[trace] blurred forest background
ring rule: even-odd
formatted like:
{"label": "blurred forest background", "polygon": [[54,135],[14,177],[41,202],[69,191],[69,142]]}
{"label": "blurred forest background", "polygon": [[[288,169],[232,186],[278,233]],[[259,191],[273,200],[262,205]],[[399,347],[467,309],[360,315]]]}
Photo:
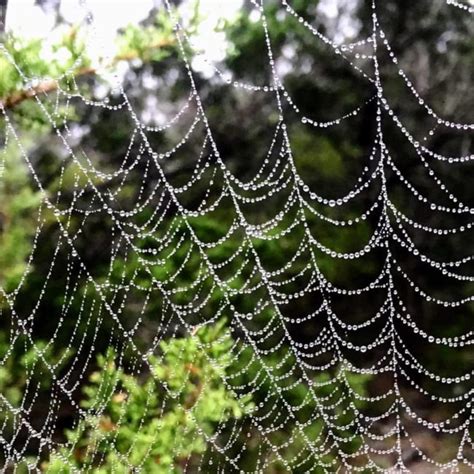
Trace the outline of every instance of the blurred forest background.
{"label": "blurred forest background", "polygon": [[[197,106],[182,54],[190,58],[194,80],[222,160],[239,181],[251,181],[263,164],[275,136],[275,151],[267,160],[276,171],[284,149],[261,15],[250,1],[214,27],[226,55],[212,60],[219,72],[203,62],[207,44],[191,47],[206,20],[198,3],[173,1],[170,9],[186,13],[185,29],[190,41],[181,51],[170,17],[160,2],[142,22],[118,30],[114,55],[97,60],[85,41],[86,23],[72,24],[62,15],[60,0],[37,0],[56,25],[48,41],[4,32],[0,54],[1,139],[0,216],[0,387],[1,463],[5,472],[75,472],[237,472],[237,468],[250,472],[350,472],[349,465],[375,473],[364,449],[361,414],[371,419],[372,432],[385,435],[400,422],[422,452],[442,463],[456,457],[460,434],[447,435],[417,424],[403,405],[381,418],[393,402],[393,374],[389,370],[370,375],[343,365],[346,359],[363,370],[383,360],[391,341],[375,345],[363,353],[342,344],[305,361],[326,370],[306,370],[314,384],[309,384],[274,318],[275,309],[262,304],[257,317],[237,321],[234,312],[249,314],[268,296],[247,247],[234,257],[243,241],[241,228],[206,252],[228,289],[219,288],[207,272],[204,257],[189,239],[192,232],[203,242],[215,242],[227,235],[236,214],[228,195],[212,210],[185,222],[164,187],[163,177],[174,187],[183,206],[196,212],[212,206],[222,191],[224,176],[216,161]],[[375,178],[350,203],[337,201],[377,171],[376,106],[371,42],[335,49],[311,33],[280,1],[264,1],[276,70],[291,99],[281,102],[295,166],[308,188],[329,201],[313,205],[328,221],[307,212],[308,225],[321,246],[312,246],[320,271],[338,289],[366,288],[383,271],[387,248],[378,245],[354,259],[335,258],[330,250],[349,253],[362,251],[380,226],[380,208],[361,220],[355,218],[380,200],[381,182]],[[382,0],[376,6],[379,22],[399,62],[395,65],[384,48],[378,50],[380,72],[387,100],[410,134],[430,150],[447,157],[472,154],[472,135],[461,128],[444,126],[426,111],[425,102],[444,120],[470,124],[474,102],[471,90],[474,53],[472,14],[440,0]],[[474,207],[471,162],[455,163],[417,156],[416,150],[392,120],[383,118],[381,127],[395,167],[385,167],[390,200],[405,216],[433,229],[464,226],[472,216],[433,209],[420,195],[441,206],[451,206],[450,191],[466,206]],[[437,305],[418,294],[401,274],[394,272],[394,285],[403,301],[395,300],[401,352],[409,350],[427,370],[442,377],[458,377],[474,368],[474,353],[471,346],[474,305],[470,302],[454,308]],[[304,318],[321,306],[321,294],[312,290],[292,299],[284,297],[309,286],[303,271],[309,258],[304,252],[286,267],[300,247],[302,233],[296,230],[273,240],[250,236],[260,261],[269,272],[284,268],[274,294],[296,347],[308,354],[326,346],[331,317]],[[432,424],[462,410],[454,426],[470,419],[471,380],[462,378],[457,383],[439,384],[416,366],[402,365],[398,383],[404,402]],[[336,44],[352,44],[373,35],[371,0],[293,0],[291,8]],[[366,345],[384,336],[386,287],[377,284],[368,291],[331,295],[332,310],[349,326],[335,328],[347,338]],[[445,236],[410,226],[403,232],[389,211],[395,234],[412,239],[421,254],[440,262],[465,260],[454,268],[461,275],[472,275],[473,229]],[[391,238],[390,251],[405,273],[426,293],[448,301],[473,295],[473,284],[468,280],[449,278]],[[258,225],[277,215],[288,198],[284,190],[261,204],[242,204],[248,223]],[[372,461],[382,469],[397,464],[396,435],[373,441]],[[431,472],[418,451],[402,438],[403,461],[412,471]],[[317,122],[332,121],[362,106],[359,112],[331,127],[314,128],[304,117]],[[424,331],[435,338],[458,337],[464,344],[434,344],[419,335]],[[288,228],[299,216],[290,206],[274,231]],[[271,323],[278,327],[255,348],[252,337]],[[382,316],[359,333],[349,327],[370,320],[380,311]],[[402,69],[424,101],[414,96],[398,71]],[[356,219],[354,225],[338,226],[330,220]],[[195,164],[211,156],[198,177]],[[408,179],[419,195],[397,176],[395,168]],[[286,404],[303,407],[289,417]],[[111,73],[118,74],[127,102]],[[331,442],[328,425],[341,442]],[[472,449],[460,455],[474,462]],[[274,180],[278,188],[289,175]],[[162,166],[154,167],[151,150]],[[8,9],[22,8],[12,0]],[[137,129],[137,119],[149,129]],[[458,396],[452,404],[440,402]]]}

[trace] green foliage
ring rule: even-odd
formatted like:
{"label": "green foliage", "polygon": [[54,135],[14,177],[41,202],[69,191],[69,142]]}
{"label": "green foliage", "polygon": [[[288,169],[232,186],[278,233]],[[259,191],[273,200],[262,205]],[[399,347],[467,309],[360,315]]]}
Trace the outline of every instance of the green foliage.
{"label": "green foliage", "polygon": [[0,367],[0,393],[6,398],[0,403],[2,407],[0,417],[4,423],[12,420],[10,411],[11,407],[19,409],[26,386],[30,384],[30,389],[34,386],[44,392],[51,387],[53,375],[50,368],[54,367],[56,374],[65,366],[72,355],[72,350],[68,349],[62,350],[59,354],[55,351],[53,346],[43,341],[38,341],[33,344],[27,337],[17,335],[13,341],[8,339],[6,332],[0,331],[0,359],[3,363]]}
{"label": "green foliage", "polygon": [[48,64],[41,56],[42,42],[40,39],[28,40],[10,35],[4,39],[4,47],[11,54],[11,59],[2,54],[0,58],[0,65],[2,72],[0,83],[0,96],[5,97],[9,94],[21,88],[24,82],[23,78],[18,69],[14,65],[13,60],[19,67],[20,71],[27,77],[41,77],[49,74],[49,69]]}
{"label": "green foliage", "polygon": [[[300,173],[305,176],[312,172],[316,166],[322,177],[326,179],[342,181],[345,177],[346,164],[341,152],[337,149],[335,144],[324,134],[319,135],[314,133],[310,133],[301,126],[295,128],[291,135],[292,152],[297,158],[297,164]],[[350,148],[346,142],[345,149]]]}
{"label": "green foliage", "polygon": [[3,53],[0,57],[0,67],[2,71],[0,78],[0,97],[5,97],[23,88],[25,79],[30,80],[49,78],[58,79],[68,71],[73,72],[89,65],[84,42],[77,28],[71,28],[65,31],[59,30],[52,34],[59,39],[53,42],[40,39],[26,39],[9,33],[3,41],[3,45],[6,51],[11,55],[11,59]]}
{"label": "green foliage", "polygon": [[[301,472],[313,472],[317,473],[338,472],[341,467],[340,451],[350,455],[355,453],[363,444],[363,439],[357,431],[358,414],[369,407],[364,399],[368,394],[368,386],[373,377],[365,374],[353,373],[341,366],[313,375],[307,373],[312,385],[296,379],[296,374],[288,377],[288,373],[297,372],[295,358],[287,348],[283,348],[248,365],[248,361],[252,360],[253,350],[247,346],[236,362],[235,371],[241,374],[234,383],[245,385],[256,379],[260,381],[259,389],[254,395],[254,402],[256,407],[262,406],[265,414],[270,406],[277,405],[281,402],[275,392],[275,386],[269,377],[263,377],[264,372],[263,363],[270,369],[273,377],[286,379],[285,385],[292,388],[280,393],[291,407],[300,407],[294,413],[294,417],[278,418],[273,422],[281,427],[272,434],[271,440],[277,446],[284,446],[279,452],[279,456],[265,444],[265,440],[258,431],[252,430],[252,440],[248,445],[243,461],[247,471],[252,471],[257,452],[264,453],[270,467],[267,472],[289,472],[284,462],[295,463],[304,458],[307,463],[300,466]],[[339,450],[329,449],[318,451],[324,439],[336,437]],[[364,457],[360,456],[353,464],[365,465]]]}
{"label": "green foliage", "polygon": [[[27,268],[27,259],[31,250],[31,241],[37,224],[36,217],[37,211],[42,199],[40,193],[35,191],[30,185],[30,180],[26,163],[19,158],[17,149],[11,144],[3,150],[0,160],[0,286],[7,292],[13,291],[19,284]],[[3,304],[3,295],[0,295],[0,308]]]}
{"label": "green foliage", "polygon": [[[84,73],[90,65],[90,61],[86,53],[84,41],[77,27],[73,27],[66,30],[59,28],[50,35],[57,40],[46,41],[37,38],[31,39],[25,39],[10,33],[4,38],[3,45],[5,52],[0,55],[0,99],[6,108],[13,107],[13,114],[22,127],[43,133],[49,129],[50,125],[38,103],[34,100],[25,100],[33,98],[35,94],[47,93],[59,87],[67,92],[71,90],[73,76]],[[74,117],[72,109],[62,106],[56,108],[46,101],[43,105],[49,113],[66,118]]]}
{"label": "green foliage", "polygon": [[140,59],[145,62],[163,60],[170,56],[175,49],[176,42],[174,38],[173,27],[171,20],[166,12],[160,11],[156,16],[153,24],[146,26],[130,24],[124,29],[117,39],[118,54],[117,59],[125,60],[130,59]]}
{"label": "green foliage", "polygon": [[66,432],[71,449],[65,447],[52,455],[45,468],[50,473],[68,472],[71,466],[83,470],[93,469],[98,473],[114,472],[123,473],[129,472],[132,466],[151,473],[180,472],[179,461],[202,454],[207,450],[206,437],[214,435],[217,426],[231,418],[239,419],[252,410],[251,397],[238,397],[223,386],[221,379],[232,362],[231,348],[233,342],[223,320],[215,325],[201,328],[194,335],[184,338],[174,338],[160,343],[161,355],[149,357],[150,370],[144,375],[132,375],[119,366],[115,352],[112,348],[97,358],[98,370],[90,375],[88,385],[83,387],[84,399],[80,405],[90,413],[73,429]]}

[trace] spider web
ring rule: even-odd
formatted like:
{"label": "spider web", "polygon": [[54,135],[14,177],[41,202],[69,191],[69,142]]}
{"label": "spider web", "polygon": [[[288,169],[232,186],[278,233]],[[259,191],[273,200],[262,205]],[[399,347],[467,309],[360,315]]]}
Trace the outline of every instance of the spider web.
{"label": "spider web", "polygon": [[[10,350],[24,340],[34,348],[38,311],[48,295],[62,293],[62,310],[47,346],[67,333],[74,349],[67,371],[59,373],[60,362],[49,360],[47,349],[37,348],[51,381],[46,419],[36,422],[35,405],[41,387],[32,377],[36,364],[23,375],[27,385],[18,408],[1,395],[2,410],[7,414],[1,442],[7,465],[21,463],[33,447],[38,457],[26,460],[32,471],[37,470],[39,459],[65,445],[73,453],[75,444],[57,442],[58,415],[66,405],[78,421],[92,414],[78,403],[77,395],[98,350],[98,332],[104,324],[111,329],[109,345],[115,347],[118,365],[137,377],[152,370],[147,357],[157,353],[161,341],[171,336],[194,336],[197,329],[227,317],[236,341],[231,351],[238,368],[222,377],[222,384],[239,400],[264,388],[268,393],[245,420],[221,420],[212,436],[204,427],[197,427],[209,446],[199,465],[204,472],[249,471],[241,464],[256,439],[260,451],[250,472],[270,472],[276,462],[288,472],[333,471],[340,468],[356,472],[408,471],[411,457],[439,470],[473,469],[471,363],[439,372],[431,366],[429,356],[437,347],[449,354],[470,349],[473,333],[434,333],[411,311],[406,299],[421,299],[449,326],[474,299],[468,268],[472,258],[462,247],[450,262],[430,256],[424,242],[433,239],[440,244],[470,233],[474,208],[462,202],[435,171],[436,161],[453,168],[472,161],[472,154],[446,156],[429,148],[409,130],[385,89],[380,67],[387,61],[393,64],[406,89],[420,105],[430,137],[441,129],[459,131],[459,144],[474,126],[445,120],[426,104],[402,68],[380,24],[375,1],[372,5],[372,36],[351,44],[337,45],[282,0],[281,5],[318,42],[322,42],[366,80],[372,96],[338,118],[323,122],[304,115],[278,73],[267,10],[253,0],[263,35],[269,76],[267,85],[256,85],[232,79],[215,67],[215,78],[247,94],[263,94],[273,103],[276,116],[267,155],[251,157],[255,171],[247,180],[235,172],[220,147],[191,61],[192,41],[168,1],[162,6],[172,18],[189,95],[176,113],[160,126],[145,123],[120,79],[115,82],[112,101],[90,101],[77,86],[74,92],[58,89],[58,100],[78,103],[128,117],[131,137],[118,169],[113,170],[107,162],[101,170],[90,153],[76,146],[72,121],[62,121],[44,105],[50,98],[34,94],[33,98],[58,141],[61,151],[76,167],[72,178],[65,175],[65,164],[60,167],[56,197],[49,194],[13,116],[1,105],[6,130],[5,143],[17,149],[42,195],[32,247],[23,279],[14,292],[1,291],[8,305],[3,315],[10,321]],[[351,190],[334,199],[311,187],[294,151],[287,117],[296,115],[305,128],[318,135],[353,119],[370,106],[374,111],[374,138],[364,168]],[[34,265],[41,236],[49,218],[57,224],[58,240],[51,250],[50,270],[29,314],[17,313],[17,297]],[[100,275],[78,248],[77,239],[95,239],[93,234],[83,236],[92,220],[98,225],[105,220],[111,224],[106,246],[110,254],[107,276]],[[395,144],[385,134],[385,126],[394,127],[413,150],[409,160],[418,160],[431,181],[432,190],[419,191],[414,177],[405,175]],[[336,269],[366,264],[375,255],[378,273],[362,286],[347,288],[332,280],[322,262],[332,259]],[[323,225],[344,233],[362,224],[370,225],[371,233],[362,247],[344,250],[317,234]],[[423,432],[456,445],[449,459],[439,460],[423,452]],[[410,403],[412,392],[443,409],[437,422]],[[224,218],[212,242],[200,237],[199,218]],[[199,154],[192,147],[191,170],[172,175],[173,160],[190,154],[189,143],[200,143]],[[160,300],[160,312],[154,312],[155,333],[152,340],[141,341],[150,305]],[[355,374],[370,377],[377,389],[369,396],[360,392],[353,382]],[[134,200],[121,198],[122,188],[139,174],[140,187]],[[439,279],[432,292],[418,276],[428,268]],[[49,284],[65,264],[68,278],[60,289]],[[176,143],[170,150],[157,144],[162,133],[171,133]],[[140,465],[132,465],[111,441],[110,447],[133,473],[141,470]],[[430,214],[443,213],[444,228],[430,226]],[[299,245],[289,253],[285,248],[286,236],[298,236]],[[161,271],[177,253],[182,256],[179,266]],[[444,8],[460,8],[470,15],[472,7],[450,1]],[[172,389],[162,382],[164,400],[176,398]],[[274,264],[264,252],[268,247],[281,254]],[[403,189],[411,204],[392,194],[392,188]],[[179,283],[190,267],[196,269],[190,282]],[[18,68],[27,89],[32,80]],[[2,54],[14,64],[14,59],[2,44]],[[134,264],[132,274],[122,271],[126,263]],[[226,259],[216,260],[217,251],[226,252]],[[371,68],[364,67],[359,59],[370,59]],[[185,412],[196,421],[193,406]],[[132,352],[131,362],[125,362],[125,353]],[[408,212],[419,204],[423,212]],[[295,391],[302,401],[293,405]],[[355,211],[370,199],[367,209]],[[73,215],[81,224],[72,226]]]}

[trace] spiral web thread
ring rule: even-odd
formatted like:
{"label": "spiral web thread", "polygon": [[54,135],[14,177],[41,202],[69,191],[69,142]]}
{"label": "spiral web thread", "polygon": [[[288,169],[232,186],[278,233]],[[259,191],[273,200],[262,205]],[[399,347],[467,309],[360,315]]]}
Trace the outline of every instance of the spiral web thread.
{"label": "spiral web thread", "polygon": [[[112,172],[97,169],[86,153],[75,149],[70,123],[63,123],[43,105],[50,97],[33,96],[68,157],[76,166],[72,202],[47,194],[13,117],[2,105],[7,144],[16,147],[43,196],[28,265],[19,288],[8,294],[2,289],[11,316],[10,347],[22,336],[34,347],[35,318],[54,271],[59,251],[68,253],[63,309],[49,343],[53,344],[67,320],[76,321],[70,339],[74,350],[68,372],[58,375],[58,364],[47,360],[45,351],[38,351],[52,378],[48,415],[39,428],[31,417],[38,389],[28,373],[25,393],[18,409],[1,394],[0,402],[15,430],[0,442],[8,465],[23,462],[29,444],[37,446],[37,459],[59,448],[54,433],[61,404],[68,403],[78,419],[89,416],[75,396],[94,358],[97,329],[107,320],[112,322],[111,344],[120,337],[125,344],[116,347],[120,365],[125,345],[134,352],[135,363],[126,369],[136,377],[149,370],[147,355],[155,353],[161,340],[172,334],[194,336],[197,327],[212,324],[226,315],[234,335],[233,358],[242,360],[236,370],[222,377],[222,384],[240,399],[245,394],[254,394],[265,384],[269,387],[266,398],[254,406],[247,420],[222,420],[213,436],[199,428],[209,447],[199,466],[204,473],[242,471],[241,461],[254,438],[261,446],[252,472],[266,472],[277,462],[289,472],[332,471],[340,467],[353,471],[409,471],[409,456],[422,460],[432,470],[474,469],[472,447],[471,368],[452,366],[453,376],[433,372],[405,340],[407,334],[425,346],[464,351],[472,345],[473,332],[447,336],[431,334],[406,307],[404,288],[453,318],[474,299],[466,290],[474,279],[463,271],[473,257],[464,254],[454,261],[440,261],[421,252],[412,233],[423,232],[426,238],[448,239],[471,231],[474,208],[460,201],[433,170],[432,161],[458,167],[473,161],[473,155],[445,156],[426,147],[407,128],[391,107],[378,66],[388,58],[398,69],[398,61],[379,22],[376,5],[372,5],[372,36],[348,45],[336,45],[282,1],[288,15],[293,16],[318,42],[322,42],[366,79],[374,97],[339,118],[324,123],[302,115],[276,70],[266,11],[261,3],[253,1],[264,36],[270,74],[269,84],[259,86],[229,79],[216,68],[214,77],[250,94],[264,94],[274,101],[278,118],[266,157],[251,157],[262,162],[253,178],[244,182],[231,171],[218,145],[196,82],[189,54],[190,39],[167,1],[163,7],[176,23],[175,32],[189,86],[189,98],[166,124],[155,128],[143,123],[119,80],[115,92],[121,99],[119,105],[91,101],[79,93],[58,89],[58,96],[67,103],[77,101],[118,114],[127,114],[132,124],[129,146],[119,169]],[[366,167],[350,192],[336,199],[328,199],[306,184],[304,173],[299,172],[286,122],[288,110],[298,115],[302,124],[318,133],[352,119],[371,104],[375,111],[375,136]],[[48,211],[57,221],[59,237],[44,287],[30,315],[16,313],[16,299],[29,271],[33,271],[37,246]],[[82,230],[68,228],[72,214],[85,222],[101,216],[111,221],[110,274],[99,281],[75,247]],[[339,261],[361,260],[376,250],[382,254],[379,274],[364,287],[347,289],[333,284],[320,267],[320,255]],[[408,159],[417,159],[447,203],[442,205],[420,192],[400,168],[383,134],[385,121],[398,128],[414,153]],[[336,251],[314,235],[319,222],[344,230],[369,221],[374,223],[372,234],[364,247],[350,252]],[[454,225],[436,229],[404,213],[389,196],[393,176],[410,196],[423,205],[424,213],[444,213]],[[402,249],[423,267],[460,286],[459,294],[438,296],[417,283],[417,274],[405,269],[394,255]],[[189,139],[200,136],[202,145],[186,184],[178,186],[167,175],[167,164],[183,151]],[[371,294],[384,295],[377,311],[356,322],[338,311],[335,301]],[[456,130],[461,136],[472,132],[474,125],[444,121],[424,102],[403,70],[398,70],[406,88],[424,110],[433,136],[439,129]],[[300,245],[282,266],[269,270],[260,252],[262,241],[280,246],[286,235],[300,234]],[[225,233],[212,242],[200,240],[195,218],[208,216],[223,208],[233,217]],[[143,187],[126,209],[116,204],[121,188],[135,169],[143,170],[142,184],[152,170],[158,178],[152,188]],[[154,338],[146,351],[137,343],[149,301],[161,300],[162,308]],[[437,460],[417,445],[420,431],[456,444],[449,459]],[[172,150],[156,150],[148,137],[172,130],[185,118],[191,123]],[[406,397],[410,390],[446,409],[436,422],[410,405]],[[351,374],[363,374],[386,381],[378,394],[362,395],[351,384]],[[153,271],[180,250],[186,254],[179,269],[159,280]],[[337,218],[363,194],[375,196],[369,208],[356,217]],[[187,286],[178,286],[175,281],[191,259],[198,260],[199,272]],[[136,259],[138,267],[132,276],[111,277],[118,256],[126,262]],[[122,314],[128,297],[140,302],[132,326],[124,324]],[[285,309],[310,295],[314,304],[310,312],[288,313]],[[317,319],[320,329],[305,343],[294,336]],[[222,262],[213,260],[213,251],[231,243],[239,242]],[[372,62],[372,73],[359,66],[354,57],[360,47]],[[260,208],[275,214],[263,222],[251,223]],[[185,199],[201,189],[201,203],[191,208]],[[290,394],[295,390],[304,391],[302,404],[292,406]],[[253,308],[244,312],[234,302],[241,297],[253,302]],[[469,15],[472,9],[457,2],[448,2],[444,8],[461,8]],[[151,209],[151,219],[137,224],[140,213]],[[70,311],[75,298],[82,299],[79,314]],[[86,192],[91,195],[87,209],[79,205]],[[166,384],[161,384],[165,399],[174,395]],[[249,381],[244,374],[257,367],[256,376]],[[79,281],[86,281],[87,292],[79,293]],[[2,44],[2,54],[11,62],[15,61]],[[141,471],[124,458],[131,473]],[[18,444],[19,433],[27,431],[26,441]],[[38,468],[35,459],[27,461],[32,471]],[[32,81],[20,70],[26,88]],[[329,395],[320,396],[321,387],[329,389]],[[218,305],[210,297],[218,293]],[[64,444],[73,451],[73,442]],[[192,407],[186,411],[193,418]]]}

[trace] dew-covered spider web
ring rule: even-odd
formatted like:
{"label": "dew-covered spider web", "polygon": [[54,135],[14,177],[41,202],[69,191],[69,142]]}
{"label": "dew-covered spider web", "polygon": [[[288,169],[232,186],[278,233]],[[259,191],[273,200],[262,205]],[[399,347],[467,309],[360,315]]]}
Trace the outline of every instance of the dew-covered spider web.
{"label": "dew-covered spider web", "polygon": [[[341,44],[316,24],[314,9],[302,14],[301,1],[244,1],[241,12],[259,42],[246,61],[260,65],[252,80],[206,57],[206,45],[198,51],[182,11],[166,0],[157,6],[158,14],[172,24],[171,46],[166,57],[152,59],[148,81],[135,72],[143,63],[129,65],[125,72],[110,58],[77,74],[82,57],[59,77],[33,76],[4,43],[0,47],[2,61],[13,66],[23,82],[22,95],[1,103],[4,193],[15,195],[23,181],[7,184],[8,170],[24,168],[35,197],[18,195],[17,206],[34,218],[34,227],[16,285],[1,288],[1,323],[7,334],[0,367],[0,442],[4,472],[474,472],[472,387],[474,202],[456,180],[471,180],[473,123],[452,122],[434,110],[405,71],[400,51],[386,32],[381,0],[367,3],[366,36]],[[305,96],[292,94],[292,56],[300,50],[282,49],[282,36],[326,50],[322,61],[316,57],[312,67],[325,69],[328,55],[356,78],[353,106],[328,117],[324,97],[320,108],[308,110]],[[49,131],[39,144],[28,136],[33,126],[20,111],[29,104]],[[471,4],[442,0],[436,5],[472,24]],[[101,33],[90,14],[82,27],[101,56]],[[344,160],[333,154],[328,143],[334,139],[347,144]],[[227,90],[232,102],[219,109],[213,90]],[[350,150],[350,135],[366,137],[361,152]],[[335,77],[321,87],[332,91],[343,78]],[[346,178],[335,185],[330,170],[338,169]],[[68,342],[68,351],[56,351],[59,340]],[[417,116],[407,116],[404,105],[410,103]],[[21,382],[21,390],[13,396],[11,387]],[[205,329],[219,328],[217,339]],[[135,91],[146,88],[146,101]],[[126,144],[114,138],[125,134]]]}

